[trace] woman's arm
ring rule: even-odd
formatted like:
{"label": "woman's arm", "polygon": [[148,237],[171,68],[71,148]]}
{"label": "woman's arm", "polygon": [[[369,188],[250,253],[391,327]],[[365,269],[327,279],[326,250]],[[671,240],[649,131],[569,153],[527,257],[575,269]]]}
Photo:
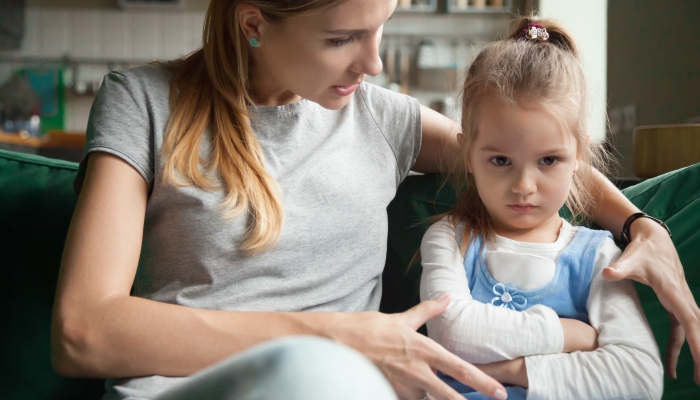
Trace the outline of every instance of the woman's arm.
{"label": "woman's arm", "polygon": [[416,161],[411,170],[423,173],[438,173],[447,171],[448,163],[454,156],[458,147],[457,134],[461,132],[460,125],[439,113],[431,109],[421,105],[421,120],[422,134],[421,147]]}
{"label": "woman's arm", "polygon": [[427,322],[429,335],[448,350],[470,362],[482,364],[536,354],[545,354],[594,349],[596,333],[591,327],[577,320],[559,319],[554,311],[544,306],[534,306],[523,313],[478,302],[472,298],[453,224],[446,217],[428,228],[421,245],[421,260],[423,271],[420,288],[421,299],[431,299],[447,292],[451,298],[450,304],[444,312]]}
{"label": "woman's arm", "polygon": [[[613,281],[624,279],[630,279],[649,286],[653,289],[665,309],[669,311],[671,323],[671,332],[666,350],[665,361],[667,375],[671,378],[676,378],[676,365],[681,348],[687,337],[688,342],[695,364],[695,382],[700,386],[700,311],[685,278],[683,267],[672,241],[665,229],[653,221],[645,218],[640,218],[633,222],[630,228],[632,240],[618,260],[603,271],[604,278]],[[640,211],[606,178],[597,171],[599,189],[598,208],[596,223],[618,236],[627,217]]]}
{"label": "woman's arm", "polygon": [[321,335],[347,344],[363,353],[381,369],[401,397],[418,398],[427,390],[438,399],[460,399],[459,395],[432,374],[432,369],[440,369],[485,393],[493,393],[502,386],[473,367],[415,331],[423,323],[446,308],[448,298],[424,302],[403,314],[386,315],[375,312],[353,313],[257,313],[204,310],[157,302],[129,295],[139,259],[147,198],[147,185],[138,172],[120,158],[97,151],[90,156],[87,173],[69,231],[61,267],[52,322],[53,363],[58,372],[68,376],[101,377],[124,377],[150,375],[181,376],[188,375],[253,345],[275,337],[299,334]]}

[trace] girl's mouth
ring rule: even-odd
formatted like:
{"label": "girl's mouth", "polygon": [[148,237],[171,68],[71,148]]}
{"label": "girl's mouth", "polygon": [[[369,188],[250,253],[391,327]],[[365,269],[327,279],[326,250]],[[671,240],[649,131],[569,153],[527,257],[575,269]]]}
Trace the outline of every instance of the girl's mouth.
{"label": "girl's mouth", "polygon": [[532,211],[537,208],[537,206],[530,204],[512,204],[507,206],[513,210],[513,211],[521,213],[527,213]]}

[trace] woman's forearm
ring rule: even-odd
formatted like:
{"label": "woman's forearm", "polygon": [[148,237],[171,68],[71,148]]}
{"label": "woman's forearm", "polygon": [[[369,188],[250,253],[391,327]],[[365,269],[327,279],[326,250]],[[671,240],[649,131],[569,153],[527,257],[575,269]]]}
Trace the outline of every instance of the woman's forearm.
{"label": "woman's forearm", "polygon": [[639,212],[639,209],[631,203],[613,183],[597,170],[594,171],[596,182],[596,190],[593,191],[595,197],[594,208],[595,222],[604,229],[609,231],[618,238],[626,219],[634,213]]}
{"label": "woman's forearm", "polygon": [[54,352],[53,361],[56,369],[64,375],[96,378],[142,376],[147,375],[184,376],[188,375],[260,342],[282,336],[304,334],[323,335],[325,324],[334,319],[337,314],[325,313],[280,313],[234,312],[205,310],[157,302],[136,297],[125,296],[106,299],[99,304],[77,308],[73,313],[56,316],[52,334]]}

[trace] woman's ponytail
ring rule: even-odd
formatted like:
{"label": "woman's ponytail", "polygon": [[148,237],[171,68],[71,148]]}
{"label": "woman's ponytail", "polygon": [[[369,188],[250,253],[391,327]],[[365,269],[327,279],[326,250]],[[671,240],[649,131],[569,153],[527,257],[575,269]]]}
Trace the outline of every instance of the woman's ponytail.
{"label": "woman's ponytail", "polygon": [[[246,254],[254,254],[275,246],[280,237],[284,220],[282,193],[275,179],[266,171],[262,150],[250,123],[248,107],[253,104],[249,91],[249,57],[246,39],[239,26],[236,9],[243,0],[211,0],[205,19],[202,48],[183,59],[161,64],[172,72],[171,86],[171,115],[162,149],[165,164],[162,183],[180,186],[194,185],[205,190],[222,190],[225,194],[221,207],[225,218],[248,217],[246,236],[240,247]],[[287,17],[315,12],[345,0],[244,0],[260,9],[266,20],[273,23]],[[211,150],[206,159],[200,155],[200,147],[207,127],[211,133]]]}

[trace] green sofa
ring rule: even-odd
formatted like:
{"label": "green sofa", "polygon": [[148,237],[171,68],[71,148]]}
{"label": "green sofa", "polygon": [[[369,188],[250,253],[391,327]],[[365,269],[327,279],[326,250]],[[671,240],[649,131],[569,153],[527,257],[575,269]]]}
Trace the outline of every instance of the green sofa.
{"label": "green sofa", "polygon": [[[77,198],[71,187],[78,164],[0,150],[0,268],[2,272],[0,296],[2,304],[0,317],[3,323],[0,329],[2,352],[3,374],[0,399],[97,399],[103,392],[103,381],[68,379],[59,376],[51,369],[49,336],[51,312],[61,254],[68,226]],[[404,311],[418,302],[419,264],[409,265],[428,223],[427,218],[448,209],[454,202],[454,193],[441,187],[438,176],[409,176],[400,186],[396,197],[389,207],[389,240],[381,310],[387,312]],[[625,195],[646,212],[666,221],[673,232],[675,243],[687,272],[687,280],[696,295],[700,290],[700,249],[700,234],[696,229],[700,224],[700,164],[649,180],[625,190]],[[665,398],[674,399],[700,398],[700,389],[693,384],[692,358],[686,344],[679,359],[678,380],[666,380]],[[668,333],[666,313],[649,288],[637,286],[642,303],[660,347],[665,348]]]}

